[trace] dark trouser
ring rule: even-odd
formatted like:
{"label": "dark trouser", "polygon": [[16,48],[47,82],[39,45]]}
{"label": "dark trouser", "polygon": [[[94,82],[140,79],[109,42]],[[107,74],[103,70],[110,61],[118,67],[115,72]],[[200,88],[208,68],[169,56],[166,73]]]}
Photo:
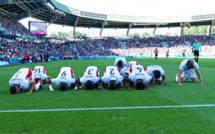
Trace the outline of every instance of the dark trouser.
{"label": "dark trouser", "polygon": [[198,63],[199,51],[200,50],[194,50],[194,58],[197,63]]}
{"label": "dark trouser", "polygon": [[155,58],[157,61],[157,58],[158,54],[155,54]]}

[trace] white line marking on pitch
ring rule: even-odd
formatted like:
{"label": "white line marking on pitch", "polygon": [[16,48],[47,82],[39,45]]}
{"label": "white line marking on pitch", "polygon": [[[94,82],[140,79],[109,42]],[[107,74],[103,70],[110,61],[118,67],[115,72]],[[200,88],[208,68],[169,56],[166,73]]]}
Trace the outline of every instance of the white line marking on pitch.
{"label": "white line marking on pitch", "polygon": [[81,111],[98,110],[115,110],[132,109],[155,109],[172,108],[185,108],[202,107],[215,107],[215,104],[203,104],[201,105],[178,105],[156,106],[144,106],[128,107],[111,107],[95,108],[76,108],[60,109],[40,109],[24,110],[0,110],[0,113],[8,113],[13,112],[11,113],[20,112],[40,112],[57,111]]}
{"label": "white line marking on pitch", "polygon": [[211,70],[215,70],[215,69],[209,68],[200,67],[200,68],[205,69]]}

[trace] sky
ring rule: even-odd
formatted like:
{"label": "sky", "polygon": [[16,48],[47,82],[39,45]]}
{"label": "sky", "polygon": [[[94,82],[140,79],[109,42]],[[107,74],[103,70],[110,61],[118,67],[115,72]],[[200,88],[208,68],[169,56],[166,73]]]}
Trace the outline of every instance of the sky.
{"label": "sky", "polygon": [[[215,1],[211,0],[198,1],[190,0],[156,0],[105,0],[107,1],[101,0],[55,0],[70,7],[81,10],[82,11],[86,11],[105,14],[125,15],[134,16],[170,16],[191,15],[215,14],[214,6],[215,4]],[[68,32],[74,29],[72,28],[74,27],[70,27],[51,24],[47,28],[48,34],[51,34],[53,32],[59,32],[57,31]],[[95,33],[99,34],[98,29],[90,29],[90,30],[86,28],[77,28],[76,31],[87,33],[92,33],[90,32],[95,31]],[[28,28],[28,21],[42,21],[29,17],[20,21],[24,26]],[[112,29],[113,30],[104,30],[103,32],[109,33],[117,32]],[[117,30],[118,33],[124,33],[120,31],[125,31],[125,29],[121,29],[123,30]],[[179,31],[179,29],[176,30],[173,29],[168,31],[173,32]],[[131,30],[131,32],[136,32],[133,30]],[[169,30],[165,30],[165,32],[167,31]]]}

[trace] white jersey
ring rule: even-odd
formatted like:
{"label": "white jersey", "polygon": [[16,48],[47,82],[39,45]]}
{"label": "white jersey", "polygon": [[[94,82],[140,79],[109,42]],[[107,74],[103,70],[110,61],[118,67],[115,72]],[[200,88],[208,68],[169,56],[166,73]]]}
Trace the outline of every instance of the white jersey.
{"label": "white jersey", "polygon": [[145,83],[149,82],[152,78],[152,76],[148,75],[145,71],[143,66],[139,65],[133,65],[130,69],[129,80],[135,83],[137,83],[137,80],[141,79],[143,83]]}
{"label": "white jersey", "polygon": [[93,85],[94,84],[98,83],[100,79],[99,74],[99,69],[95,66],[89,66],[85,69],[83,77],[80,78],[80,82],[84,84],[87,84],[87,81],[92,81]]}
{"label": "white jersey", "polygon": [[68,86],[69,86],[74,83],[75,83],[75,77],[73,69],[69,67],[62,67],[60,70],[58,75],[57,78],[53,79],[51,79],[51,82],[56,84],[60,86],[62,82],[63,83],[66,83],[67,85]]}
{"label": "white jersey", "polygon": [[[187,61],[191,59],[186,59],[182,61],[179,67],[179,70],[183,71],[187,71],[192,69],[189,69],[187,65]],[[199,67],[198,62],[197,64],[194,60],[194,68],[197,70],[199,70]]]}
{"label": "white jersey", "polygon": [[123,68],[120,72],[121,75],[125,76],[126,73],[129,73],[129,71],[133,64],[134,65],[138,65],[140,64],[136,61],[129,61],[131,62],[127,62],[129,63],[125,66]]}
{"label": "white jersey", "polygon": [[122,61],[122,67],[124,67],[127,63],[125,57],[121,56],[119,56],[115,59],[114,66],[118,67],[118,65],[117,65],[120,60]]}
{"label": "white jersey", "polygon": [[163,75],[164,77],[165,73],[162,67],[158,65],[150,65],[152,66],[148,66],[146,69],[147,74],[148,74],[153,77],[154,77],[153,71],[157,71],[155,70],[160,71],[162,77]]}
{"label": "white jersey", "polygon": [[27,68],[23,68],[21,69],[13,75],[11,79],[9,80],[9,84],[10,86],[17,85],[19,86],[19,88],[24,90],[25,89],[30,86],[30,81],[28,80],[32,80],[34,79],[33,76],[33,71],[31,69]]}
{"label": "white jersey", "polygon": [[48,75],[47,77],[45,67],[41,66],[35,66],[33,69],[34,74],[34,78],[37,79],[43,80],[48,78]]}
{"label": "white jersey", "polygon": [[110,81],[116,81],[115,84],[116,84],[120,83],[123,79],[124,78],[120,75],[119,71],[120,73],[120,69],[118,67],[112,66],[107,66],[104,70],[104,76],[101,78],[103,83],[111,84],[110,83]]}

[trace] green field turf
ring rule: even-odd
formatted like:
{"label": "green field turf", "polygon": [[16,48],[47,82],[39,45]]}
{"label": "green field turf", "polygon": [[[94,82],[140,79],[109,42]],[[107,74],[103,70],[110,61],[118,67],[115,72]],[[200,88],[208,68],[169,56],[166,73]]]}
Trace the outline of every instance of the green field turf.
{"label": "green field turf", "polygon": [[153,59],[145,58],[143,59],[127,59],[127,61],[135,60],[145,67],[154,64],[162,66],[166,74],[166,80],[164,86],[157,85],[153,85],[152,89],[141,90],[129,89],[122,90],[120,89],[113,91],[107,89],[103,91],[97,89],[90,91],[83,89],[75,91],[70,88],[64,92],[60,91],[58,86],[53,84],[54,92],[50,92],[47,85],[44,85],[44,89],[40,89],[36,92],[28,95],[24,93],[30,90],[28,89],[15,95],[8,94],[9,90],[9,80],[13,75],[17,71],[21,68],[26,67],[33,69],[34,66],[41,65],[46,68],[46,74],[54,78],[57,77],[60,68],[67,66],[72,67],[75,73],[76,78],[82,76],[85,68],[90,65],[96,65],[100,70],[100,76],[102,76],[104,68],[109,65],[113,65],[115,59],[81,60],[55,61],[47,63],[41,63],[22,65],[13,65],[0,67],[0,83],[0,133],[45,133],[49,134],[66,133],[107,133],[111,134],[115,133],[130,134],[142,133],[153,134],[167,133],[174,134],[206,133],[211,134],[215,133],[215,107],[187,107],[167,108],[121,109],[97,110],[60,111],[16,112],[1,112],[3,110],[18,110],[51,109],[87,108],[123,107],[150,106],[159,106],[192,105],[215,104],[215,91],[214,76],[215,64],[214,59],[199,59],[200,70],[203,78],[204,85],[196,83],[188,81],[182,85],[178,85],[175,81],[175,76],[178,72],[179,65],[183,59],[179,58],[161,58],[156,61]]}

